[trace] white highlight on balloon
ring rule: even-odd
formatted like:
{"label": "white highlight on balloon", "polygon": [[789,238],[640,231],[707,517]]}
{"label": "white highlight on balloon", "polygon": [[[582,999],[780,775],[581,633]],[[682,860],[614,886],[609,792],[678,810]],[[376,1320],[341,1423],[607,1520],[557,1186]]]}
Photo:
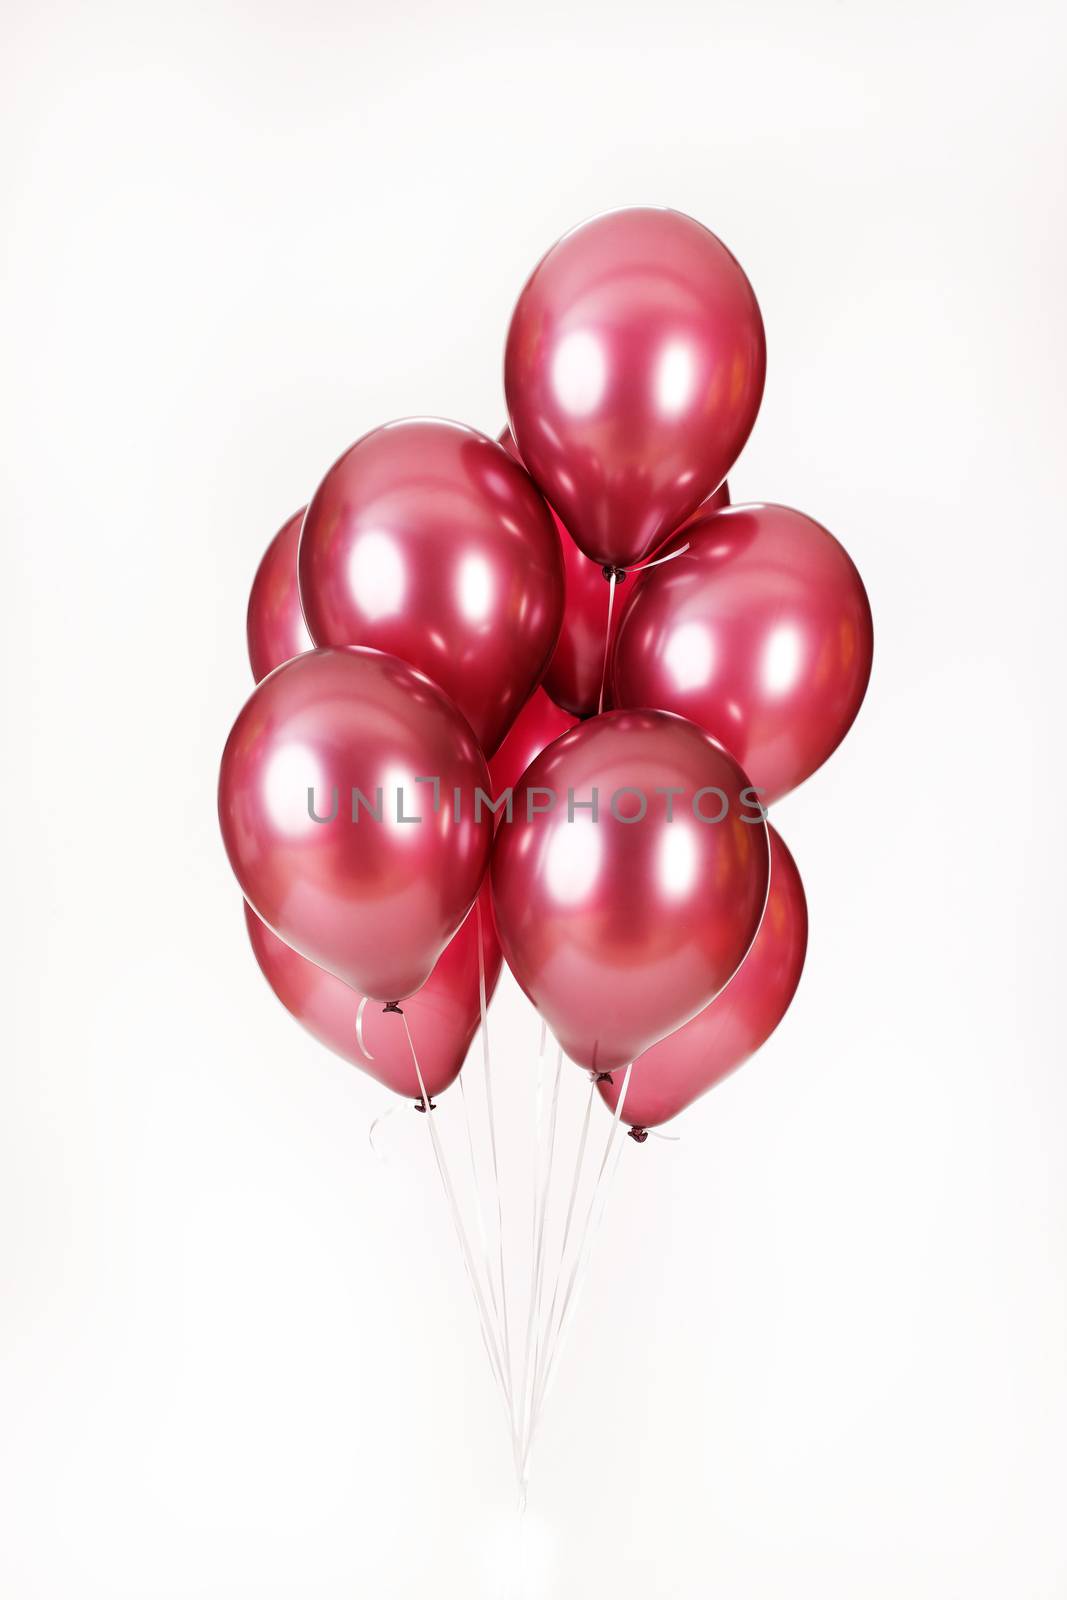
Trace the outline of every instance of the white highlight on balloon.
{"label": "white highlight on balloon", "polygon": [[698,621],[680,625],[672,632],[664,652],[664,661],[676,686],[683,690],[705,686],[712,678],[715,662],[712,638],[707,628]]}
{"label": "white highlight on balloon", "polygon": [[761,671],[764,688],[770,695],[784,695],[794,688],[800,672],[803,654],[803,641],[799,629],[793,624],[786,623],[775,627],[767,639],[764,649]]}
{"label": "white highlight on balloon", "polygon": [[364,616],[373,621],[399,613],[403,607],[406,585],[403,560],[392,537],[383,530],[369,530],[358,538],[350,553],[348,567],[349,586]]}
{"label": "white highlight on balloon", "polygon": [[472,554],[465,557],[460,564],[458,575],[458,601],[461,612],[466,619],[475,624],[485,621],[490,615],[493,596],[493,580],[492,569],[484,557]]}
{"label": "white highlight on balloon", "polygon": [[593,888],[600,873],[602,856],[602,840],[600,827],[592,821],[591,816],[576,816],[573,823],[562,821],[556,826],[548,847],[546,862],[547,883],[553,900],[560,905],[576,905],[581,903]]}
{"label": "white highlight on balloon", "polygon": [[678,819],[661,833],[658,845],[657,875],[661,892],[671,899],[684,899],[695,886],[699,873],[699,859],[692,828]]}
{"label": "white highlight on balloon", "polygon": [[565,338],[556,350],[552,364],[552,384],[558,404],[569,414],[578,417],[588,415],[596,409],[603,396],[607,379],[607,367],[602,347],[596,336],[586,331],[576,331]]}
{"label": "white highlight on balloon", "polygon": [[[279,832],[294,838],[310,835],[326,823],[333,813],[335,796],[333,787],[327,783],[319,761],[311,748],[297,741],[280,747],[271,757],[264,773],[264,801],[272,822]],[[315,822],[309,812],[309,789],[313,791],[312,797],[315,815],[323,821]],[[338,814],[347,801],[347,795],[337,794]]]}
{"label": "white highlight on balloon", "polygon": [[682,413],[691,402],[695,386],[696,368],[691,350],[684,342],[674,341],[665,346],[658,360],[655,379],[657,409],[665,416],[676,416]]}

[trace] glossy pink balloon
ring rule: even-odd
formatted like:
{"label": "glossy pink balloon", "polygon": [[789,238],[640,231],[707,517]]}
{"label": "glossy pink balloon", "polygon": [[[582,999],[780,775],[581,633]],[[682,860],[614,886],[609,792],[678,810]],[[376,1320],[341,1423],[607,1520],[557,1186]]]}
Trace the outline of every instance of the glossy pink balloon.
{"label": "glossy pink balloon", "polygon": [[[381,1005],[367,1005],[362,1022],[363,1041],[371,1059],[360,1049],[355,1022],[362,995],[296,952],[278,938],[245,902],[246,927],[258,964],[281,1003],[321,1043],[398,1094],[419,1101],[420,1090],[404,1028],[398,1016],[383,1013]],[[425,983],[403,1003],[426,1089],[431,1098],[446,1089],[458,1075],[480,1022],[479,971],[476,912],[472,909],[441,955]],[[488,884],[478,896],[482,917],[484,963],[487,1003],[495,990],[501,967],[501,955],[493,921]]]}
{"label": "glossy pink balloon", "polygon": [[526,472],[493,441],[471,429],[440,420],[408,420],[376,429],[352,446],[328,472],[307,509],[299,550],[299,583],[304,615],[318,645],[366,645],[388,651],[424,671],[452,697],[470,722],[487,754],[493,753],[541,677],[557,640],[562,612],[562,564],[548,509]]}
{"label": "glossy pink balloon", "polygon": [[575,719],[551,700],[540,687],[528,701],[489,765],[494,795],[498,796],[508,787],[514,788],[530,764],[550,743],[575,725]]}
{"label": "glossy pink balloon", "polygon": [[511,428],[522,459],[581,550],[596,563],[628,568],[653,552],[725,478],[748,436],[758,412],[765,376],[765,336],[756,298],[740,266],[721,242],[698,222],[676,211],[634,208],[597,217],[564,236],[539,263],[520,295],[509,330],[505,361],[505,387]]}
{"label": "glossy pink balloon", "polygon": [[[261,918],[291,947],[361,992],[383,1001],[400,1000],[420,988],[473,903],[485,873],[493,831],[489,812],[474,820],[474,789],[490,792],[488,768],[469,726],[441,690],[413,668],[393,657],[366,649],[321,649],[296,657],[273,672],[255,690],[233,726],[222,757],[218,809],[226,850],[243,892]],[[452,799],[457,790],[461,800],[458,820]]]}
{"label": "glossy pink balloon", "polygon": [[[719,996],[682,1027],[635,1060],[621,1116],[637,1130],[651,1128],[672,1118],[742,1064],[766,1042],[786,1013],[798,986],[806,954],[808,921],[803,886],[792,856],[773,826],[769,826],[771,860],[768,899],[760,927],[744,961]],[[617,1105],[623,1082],[617,1073],[612,1081],[598,1084],[603,1098],[613,1111]]]}
{"label": "glossy pink balloon", "polygon": [[301,610],[297,580],[297,551],[304,512],[303,508],[287,521],[268,546],[255,575],[247,609],[247,644],[252,671],[257,683],[277,666],[313,647]]}
{"label": "glossy pink balloon", "polygon": [[491,882],[504,959],[571,1059],[590,1069],[610,1071],[626,1064],[700,1010],[733,975],[751,943],[762,914],[769,877],[766,824],[757,807],[745,805],[748,780],[735,761],[693,723],[659,712],[610,712],[579,725],[543,751],[516,787],[514,821],[498,828]]}
{"label": "glossy pink balloon", "polygon": [[[552,516],[559,536],[564,568],[564,609],[559,639],[541,684],[557,705],[581,718],[597,713],[605,661],[605,634],[607,630],[609,587],[602,567],[581,552],[553,511]],[[701,510],[721,509],[729,504],[729,489],[725,481],[702,505]],[[629,597],[627,590],[617,589],[611,620],[611,639],[613,644],[624,605]],[[498,442],[518,460],[518,452],[509,428],[504,429]],[[611,708],[610,685],[606,685],[605,708]]]}
{"label": "glossy pink balloon", "polygon": [[671,544],[689,542],[688,552],[644,575],[622,619],[613,659],[613,690],[616,704],[632,707],[653,706],[679,713],[699,723],[738,758],[767,805],[798,785],[829,757],[851,726],[864,696],[871,671],[873,636],[870,608],[860,576],[842,546],[820,525],[798,512],[774,505],[737,506],[695,521]]}

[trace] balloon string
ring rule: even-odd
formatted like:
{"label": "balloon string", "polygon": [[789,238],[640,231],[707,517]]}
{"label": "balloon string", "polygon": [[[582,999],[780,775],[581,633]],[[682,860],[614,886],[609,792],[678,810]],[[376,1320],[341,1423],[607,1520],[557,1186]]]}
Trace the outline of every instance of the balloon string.
{"label": "balloon string", "polygon": [[657,565],[666,563],[684,554],[690,547],[688,542],[665,555],[650,561],[644,562],[628,570],[635,573],[647,570]]}
{"label": "balloon string", "polygon": [[547,1164],[545,1176],[539,1239],[540,1263],[537,1282],[536,1341],[534,1354],[535,1368],[541,1357],[541,1321],[543,1301],[545,1252],[544,1247],[544,1235],[549,1189],[554,1161],[558,1115],[559,1092],[562,1072],[563,1053],[561,1045],[558,1050],[557,1063],[553,1095]]}
{"label": "balloon string", "polygon": [[611,626],[617,578],[614,566],[609,573],[609,592],[601,682],[597,709],[599,715],[603,712],[611,638]]}
{"label": "balloon string", "polygon": [[502,1194],[500,1180],[488,1026],[482,907],[479,899],[475,901],[479,975],[479,993],[484,1076],[493,1176],[496,1199],[498,1242],[498,1264],[500,1291],[500,1315],[502,1323],[504,1354],[508,1379],[507,1392],[513,1415],[512,1392],[512,1361],[507,1298],[507,1286],[504,1262],[504,1240]]}
{"label": "balloon string", "polygon": [[[526,1472],[536,1432],[558,1363],[558,1358],[588,1273],[588,1264],[602,1224],[622,1147],[618,1137],[621,1117],[632,1071],[632,1063],[627,1066],[619,1099],[616,1105],[575,1258],[553,1338],[551,1334],[551,1311],[546,1333],[551,1339],[540,1387],[535,1397],[532,1421],[526,1438],[523,1467]],[[615,1160],[610,1162],[614,1150]]]}
{"label": "balloon string", "polygon": [[[531,1421],[533,1394],[531,1375],[536,1372],[540,1341],[534,1342],[535,1327],[539,1335],[544,1276],[546,1213],[553,1165],[562,1070],[563,1052],[559,1047],[550,1109],[547,1153],[543,1158],[540,1136],[540,1115],[538,1111],[538,1157],[536,1165],[533,1214],[534,1232],[521,1396],[522,1406],[519,1420],[520,1438],[524,1438]],[[520,1507],[523,1503],[525,1492],[525,1474],[520,1485]]]}
{"label": "balloon string", "polygon": [[[547,1257],[543,1237],[547,1214],[548,1198],[556,1141],[558,1099],[563,1053],[560,1047],[557,1065],[557,1070],[554,1094],[553,1115],[542,1214],[540,1249],[540,1262],[537,1280],[534,1359],[534,1374],[539,1370],[543,1355],[542,1342],[545,1265]],[[527,1421],[527,1441],[533,1421],[533,1390],[531,1389],[529,1406],[530,1414]],[[523,1466],[524,1476],[526,1471],[527,1442]]]}
{"label": "balloon string", "polygon": [[555,1270],[552,1295],[547,1319],[538,1332],[538,1357],[535,1361],[533,1371],[530,1408],[530,1423],[522,1457],[522,1479],[526,1479],[532,1433],[537,1421],[537,1398],[540,1388],[541,1360],[547,1353],[544,1335],[553,1325],[566,1255],[584,1165],[595,1086],[595,1075],[591,1075],[587,1100],[578,1143],[570,1192],[564,1223],[558,1261]]}
{"label": "balloon string", "polygon": [[[591,1253],[592,1244],[602,1218],[607,1195],[604,1179],[618,1135],[622,1113],[632,1071],[632,1062],[626,1069],[621,1091],[612,1119],[592,1198],[587,1212],[577,1259],[572,1270],[565,1298],[560,1314],[558,1328],[562,1330],[574,1296],[576,1282]],[[602,1200],[592,1232],[590,1226],[598,1198],[602,1194]]]}
{"label": "balloon string", "polygon": [[[529,1365],[532,1340],[530,1321],[535,1294],[538,1199],[544,1151],[542,1117],[544,1082],[544,1062],[547,1027],[542,1019],[541,1036],[536,1065],[533,1113],[531,1124],[531,1197],[530,1284],[521,1386],[518,1396],[518,1431],[521,1444],[526,1422]],[[518,1474],[518,1509],[520,1517],[525,1513],[527,1485],[519,1469]]]}
{"label": "balloon string", "polygon": [[533,1178],[531,1208],[531,1259],[536,1247],[538,1190],[543,1158],[543,1111],[545,1055],[547,1040],[547,1025],[542,1021],[541,1033],[536,1065],[534,1104],[531,1145]]}
{"label": "balloon string", "polygon": [[[606,569],[609,581],[609,592],[601,682],[597,710],[598,715],[603,713],[611,642],[611,627],[618,574],[616,568]],[[638,564],[628,570],[632,573],[638,573],[675,559],[685,553],[690,547],[688,542],[666,555]]]}
{"label": "balloon string", "polygon": [[363,996],[360,1001],[356,1016],[356,1032],[359,1049],[366,1059],[373,1061],[374,1057],[366,1046],[363,1030],[363,1020],[369,997]]}
{"label": "balloon string", "polygon": [[499,1384],[508,1414],[513,1451],[518,1459],[518,1441],[512,1416],[511,1406],[498,1346],[479,1281],[467,1233],[463,1223],[443,1148],[437,1132],[436,1123],[419,1064],[406,1014],[400,1010],[401,1017],[417,1078],[425,1116],[437,1167],[479,1316],[483,1340],[493,1373]]}
{"label": "balloon string", "polygon": [[564,1225],[560,1253],[560,1263],[557,1271],[549,1313],[549,1327],[555,1312],[563,1265],[575,1210],[588,1137],[593,1099],[595,1090],[595,1077],[591,1077],[585,1111],[578,1144],[571,1190]]}
{"label": "balloon string", "polygon": [[458,1079],[460,1097],[463,1113],[475,1200],[475,1214],[484,1271],[493,1313],[499,1325],[499,1310],[497,1305],[490,1259],[488,1237],[485,1222],[479,1167],[476,1157],[472,1122],[465,1084],[465,1075],[461,1069]]}
{"label": "balloon string", "polygon": [[394,1101],[373,1120],[368,1131],[368,1141],[372,1152],[378,1161],[384,1165],[389,1165],[389,1159],[378,1143],[379,1131],[384,1123],[393,1116],[399,1107],[400,1101]]}

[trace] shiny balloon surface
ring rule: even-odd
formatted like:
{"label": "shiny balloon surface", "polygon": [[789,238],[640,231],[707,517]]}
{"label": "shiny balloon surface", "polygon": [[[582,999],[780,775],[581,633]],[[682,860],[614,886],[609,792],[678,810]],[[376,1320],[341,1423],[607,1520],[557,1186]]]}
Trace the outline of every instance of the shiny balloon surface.
{"label": "shiny balloon surface", "polygon": [[249,659],[257,684],[277,666],[312,648],[313,644],[301,611],[297,578],[297,551],[304,512],[303,508],[287,521],[268,546],[255,575],[247,607],[246,630]]}
{"label": "shiny balloon surface", "polygon": [[[602,566],[583,555],[553,511],[553,521],[559,535],[564,568],[564,610],[559,638],[541,685],[556,703],[578,718],[597,713],[605,662],[605,636],[608,629],[609,586]],[[617,589],[611,612],[609,656],[623,611],[638,580],[638,574],[628,575]],[[724,481],[702,505],[699,511],[721,509],[729,504],[729,488]],[[518,459],[518,452],[508,427],[500,435],[500,444]],[[604,700],[605,709],[612,705],[608,683]]]}
{"label": "shiny balloon surface", "polygon": [[[316,1040],[395,1092],[417,1101],[421,1092],[401,1019],[394,1013],[384,1013],[380,1003],[367,1004],[360,1024],[365,1049],[361,1049],[355,1023],[363,996],[286,945],[244,902],[247,932],[258,963],[278,999]],[[479,917],[473,908],[442,954],[424,984],[403,1003],[427,1093],[433,1098],[457,1078],[480,1022],[480,974],[477,942]],[[493,920],[488,884],[479,895],[487,1003],[496,988],[502,960]]]}
{"label": "shiny balloon surface", "polygon": [[872,665],[873,633],[870,607],[861,578],[845,550],[827,530],[799,512],[775,505],[738,506],[694,520],[670,545],[689,543],[684,555],[646,572],[623,614],[613,656],[613,692],[616,705],[668,709],[696,721],[735,755],[767,805],[794,788],[826,761],[850,728],[866,691]]}
{"label": "shiny balloon surface", "polygon": [[552,701],[542,688],[538,688],[525,706],[496,754],[489,763],[494,795],[499,796],[508,787],[514,788],[535,758],[553,741],[575,725],[575,718]]}
{"label": "shiny balloon surface", "polygon": [[754,937],[764,907],[768,878],[767,825],[756,807],[746,804],[747,778],[735,761],[694,724],[661,712],[610,712],[587,721],[555,741],[533,763],[515,790],[514,821],[499,827],[491,870],[499,937],[509,966],[572,1060],[589,1069],[608,1071],[623,1066],[702,1008],[732,977]]}
{"label": "shiny balloon surface", "polygon": [[[771,866],[767,903],[758,932],[743,962],[722,992],[690,1021],[637,1058],[633,1065],[622,1113],[623,1121],[636,1128],[652,1128],[674,1117],[746,1061],[766,1042],[786,1013],[799,984],[807,946],[808,918],[803,886],[793,858],[775,828],[769,825]],[[604,1102],[614,1111],[621,1093],[622,1077],[598,1084]]]}
{"label": "shiny balloon surface", "polygon": [[281,666],[258,686],[235,722],[223,754],[219,787],[219,814],[225,844],[238,882],[256,912],[286,943],[354,988],[381,1001],[400,1000],[420,987],[471,907],[485,874],[492,838],[492,815],[475,818],[475,788],[489,792],[489,771],[469,725],[438,687],[397,658],[367,649],[316,649]]}
{"label": "shiny balloon surface", "polygon": [[505,388],[511,429],[522,459],[579,548],[594,562],[628,568],[652,553],[727,476],[754,424],[763,391],[766,355],[762,321],[755,296],[740,266],[723,244],[701,224],[675,211],[633,207],[599,216],[567,233],[541,260],[521,293],[510,324],[505,355]]}
{"label": "shiny balloon surface", "polygon": [[384,650],[419,668],[448,693],[472,725],[487,755],[493,754],[542,675],[558,638],[563,602],[562,562],[549,511],[526,472],[493,441],[472,429],[447,421],[415,419],[379,427],[354,444],[327,473],[307,509],[298,554],[301,602],[311,635],[319,645],[364,645]]}

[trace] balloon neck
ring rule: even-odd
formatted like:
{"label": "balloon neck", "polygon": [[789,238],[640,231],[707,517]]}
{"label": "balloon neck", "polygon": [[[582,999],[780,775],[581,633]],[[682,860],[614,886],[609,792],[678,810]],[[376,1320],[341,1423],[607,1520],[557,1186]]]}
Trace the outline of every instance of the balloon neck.
{"label": "balloon neck", "polygon": [[610,581],[613,577],[616,583],[620,583],[626,579],[626,570],[617,566],[607,563],[602,566],[602,573],[605,581]]}
{"label": "balloon neck", "polygon": [[383,1014],[388,1013],[403,1014],[402,1008],[398,1002],[394,1001],[389,1001],[383,1005]]}
{"label": "balloon neck", "polygon": [[436,1102],[430,1100],[428,1106],[424,1103],[422,1099],[418,1099],[413,1104],[416,1111],[424,1114],[428,1108],[431,1111],[436,1110]]}
{"label": "balloon neck", "polygon": [[599,1083],[604,1083],[613,1084],[613,1078],[611,1072],[601,1072],[596,1075],[594,1082]]}
{"label": "balloon neck", "polygon": [[635,1126],[628,1129],[628,1136],[638,1144],[643,1144],[647,1139],[649,1135],[649,1129]]}

